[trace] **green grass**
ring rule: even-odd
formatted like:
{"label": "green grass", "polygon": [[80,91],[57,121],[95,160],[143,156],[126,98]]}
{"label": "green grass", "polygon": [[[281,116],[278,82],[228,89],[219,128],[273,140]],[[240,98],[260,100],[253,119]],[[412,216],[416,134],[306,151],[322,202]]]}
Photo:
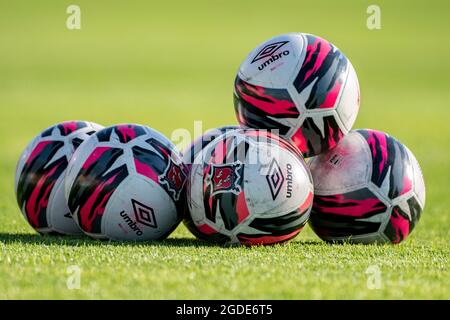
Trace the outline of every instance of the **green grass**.
{"label": "green grass", "polygon": [[[377,1],[382,11],[382,30],[370,31],[366,28],[366,8],[373,1],[250,1],[234,0],[174,1],[155,4],[149,1],[75,1],[82,10],[82,31],[70,31],[65,28],[66,7],[74,1],[0,1],[0,298],[59,298],[115,298],[119,299],[214,298],[293,298],[446,299],[450,298],[449,245],[449,206],[448,185],[450,178],[450,96],[449,29],[447,23],[448,2],[431,0],[423,4],[406,1]],[[427,205],[420,222],[408,240],[397,246],[324,245],[308,227],[291,243],[283,246],[248,248],[225,248],[198,243],[182,225],[168,240],[159,243],[133,244],[105,243],[87,239],[39,237],[25,222],[16,204],[13,189],[14,170],[18,156],[29,140],[42,129],[56,122],[71,119],[88,119],[105,125],[127,122],[147,124],[169,135],[176,128],[193,129],[193,120],[203,120],[204,129],[235,123],[232,101],[232,83],[240,62],[255,45],[271,36],[290,31],[302,31],[320,35],[335,43],[350,58],[358,73],[362,95],[361,110],[355,127],[365,127],[387,131],[405,143],[415,154],[422,166],[427,186]],[[67,288],[67,266],[78,265],[81,269],[81,289],[72,291]],[[381,289],[368,290],[366,268],[375,265],[381,269]]]}

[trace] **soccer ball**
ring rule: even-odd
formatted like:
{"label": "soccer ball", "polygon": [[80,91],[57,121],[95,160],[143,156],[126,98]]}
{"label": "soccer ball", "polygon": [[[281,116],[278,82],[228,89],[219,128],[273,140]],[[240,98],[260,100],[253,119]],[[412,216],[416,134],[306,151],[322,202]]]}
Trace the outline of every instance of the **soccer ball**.
{"label": "soccer ball", "polygon": [[225,126],[209,130],[204,134],[189,145],[183,152],[183,161],[190,169],[194,163],[194,161],[198,154],[202,152],[207,145],[211,143],[214,139],[221,135],[226,133],[241,128],[238,126],[233,126]]}
{"label": "soccer ball", "polygon": [[300,152],[295,146],[266,131],[246,129],[238,129],[222,135],[213,140],[195,160],[195,164],[190,171],[187,188],[187,203],[189,214],[184,223],[198,238],[215,242],[232,244],[239,243],[246,245],[265,245],[287,241],[296,236],[307,222],[312,205],[313,189],[312,179]]}
{"label": "soccer ball", "polygon": [[314,35],[299,33],[291,33],[272,38],[255,48],[241,65],[235,81],[234,92],[234,103],[238,122],[245,127],[278,130],[278,134],[295,144],[302,152],[305,157],[317,155],[334,147],[351,129],[358,113],[360,96],[357,76],[352,65],[342,52],[329,42]]}
{"label": "soccer ball", "polygon": [[347,240],[354,243],[398,243],[404,240],[413,230],[419,219],[425,203],[425,187],[423,177],[418,162],[409,149],[394,138],[385,133],[373,130],[358,130],[350,132],[333,150],[314,158],[308,163],[315,183],[315,195],[310,224],[318,236],[324,240],[341,242]]}
{"label": "soccer ball", "polygon": [[64,195],[64,177],[68,163],[72,155],[82,142],[103,127],[97,124],[81,121],[71,121],[58,124],[45,130],[31,141],[22,154],[16,167],[15,182],[15,190],[18,204],[26,220],[36,231],[42,234],[59,234],[75,235],[83,234],[71,217]]}
{"label": "soccer ball", "polygon": [[182,218],[180,205],[187,172],[180,154],[169,140],[157,131],[140,125],[126,124],[106,128],[96,133],[77,150],[69,164],[66,180],[66,195],[69,207],[76,221],[84,232],[93,238],[119,240],[158,240],[167,237],[177,226]]}

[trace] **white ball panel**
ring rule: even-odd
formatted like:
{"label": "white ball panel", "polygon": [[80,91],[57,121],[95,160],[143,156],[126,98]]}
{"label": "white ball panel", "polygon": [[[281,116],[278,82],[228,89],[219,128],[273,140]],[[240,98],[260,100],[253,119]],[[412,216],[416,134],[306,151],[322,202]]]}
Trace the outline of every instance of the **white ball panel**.
{"label": "white ball panel", "polygon": [[[249,55],[239,68],[239,76],[245,81],[252,84],[274,88],[286,88],[291,82],[303,60],[306,52],[305,48],[305,40],[301,34],[293,33],[274,37],[256,47]],[[264,51],[271,54],[265,55]],[[291,77],[286,77],[287,73]]]}
{"label": "white ball panel", "polygon": [[78,235],[83,234],[82,230],[78,226],[70,214],[65,195],[64,188],[64,174],[59,178],[52,191],[49,201],[49,205],[47,213],[47,217],[49,228],[61,233],[72,235]]}
{"label": "white ball panel", "polygon": [[188,178],[189,180],[187,187],[188,189],[188,197],[187,202],[189,209],[191,213],[192,220],[197,224],[201,224],[204,220],[204,214],[205,208],[203,202],[203,182],[204,178],[202,160],[202,155],[206,153],[200,153],[196,158],[193,165]]}
{"label": "white ball panel", "polygon": [[340,119],[343,124],[345,129],[345,133],[351,130],[356,120],[357,115],[359,110],[360,100],[360,89],[358,79],[355,71],[353,66],[349,60],[348,62],[348,73],[345,84],[341,92],[341,96],[336,109]]}
{"label": "white ball panel", "polygon": [[318,195],[327,195],[340,194],[355,190],[367,185],[370,179],[372,168],[372,163],[370,151],[364,139],[357,132],[351,132],[345,136],[335,148],[325,153],[315,157],[308,163],[310,169],[313,177],[315,192]]}
{"label": "white ball panel", "polygon": [[109,201],[102,220],[102,233],[112,240],[135,240],[139,241],[148,240],[156,240],[167,234],[172,229],[180,222],[175,205],[167,193],[157,184],[153,181],[139,176],[130,176],[119,185]]}
{"label": "white ball panel", "polygon": [[299,208],[313,190],[308,174],[305,168],[295,156],[295,155],[281,148],[275,144],[259,143],[250,146],[249,154],[258,154],[258,164],[246,164],[244,170],[244,179],[245,183],[244,188],[247,197],[251,202],[247,202],[251,213],[266,218],[279,216],[293,211]]}
{"label": "white ball panel", "polygon": [[411,151],[407,148],[406,148],[408,152],[412,165],[413,169],[413,175],[414,179],[413,184],[413,188],[414,192],[418,199],[422,208],[423,209],[425,205],[426,197],[426,191],[424,179],[420,166],[416,158]]}

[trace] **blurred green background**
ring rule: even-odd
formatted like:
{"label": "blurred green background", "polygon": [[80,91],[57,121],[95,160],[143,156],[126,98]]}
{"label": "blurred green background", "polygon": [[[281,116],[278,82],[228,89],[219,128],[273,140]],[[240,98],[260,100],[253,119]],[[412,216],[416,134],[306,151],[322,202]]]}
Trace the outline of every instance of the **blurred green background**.
{"label": "blurred green background", "polygon": [[[366,8],[374,2],[359,0],[330,1],[266,0],[253,1],[231,0],[177,1],[0,1],[0,298],[349,298],[450,298],[448,262],[449,251],[450,111],[450,52],[448,16],[450,5],[449,1],[376,1],[381,9],[381,30],[368,30]],[[361,84],[361,109],[355,126],[383,130],[396,137],[411,149],[421,163],[427,186],[427,205],[421,221],[409,240],[399,246],[330,246],[321,244],[311,230],[306,230],[291,244],[284,247],[227,249],[197,245],[182,226],[166,244],[126,246],[68,239],[40,240],[22,218],[15,202],[13,187],[14,168],[20,153],[33,136],[53,123],[72,119],[89,120],[105,125],[128,122],[146,124],[170,136],[174,129],[185,128],[192,131],[194,120],[202,120],[204,129],[236,123],[232,102],[233,79],[240,63],[257,44],[275,35],[294,31],[312,33],[326,38],[342,50],[353,63]],[[85,287],[71,291],[66,288],[66,265],[82,265]],[[371,264],[378,264],[383,272],[384,286],[379,290],[367,290],[365,270]],[[81,30],[66,29],[67,8],[71,3],[81,7]]]}

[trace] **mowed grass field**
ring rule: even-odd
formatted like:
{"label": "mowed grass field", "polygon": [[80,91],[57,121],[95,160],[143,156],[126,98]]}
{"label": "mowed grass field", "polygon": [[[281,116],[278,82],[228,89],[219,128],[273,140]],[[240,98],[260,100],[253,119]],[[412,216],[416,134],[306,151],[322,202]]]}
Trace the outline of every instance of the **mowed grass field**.
{"label": "mowed grass field", "polygon": [[[449,251],[450,205],[449,187],[450,177],[450,51],[448,17],[449,1],[376,1],[381,8],[381,30],[370,30],[366,28],[367,8],[373,1],[285,1],[244,1],[240,0],[166,1],[12,1],[0,0],[0,299],[337,299],[450,299]],[[16,161],[26,144],[41,130],[57,122],[73,119],[89,120],[105,125],[128,122],[146,124],[170,136],[174,129],[185,128],[192,132],[194,120],[202,120],[204,129],[236,123],[232,101],[233,80],[238,66],[252,48],[269,37],[291,31],[307,32],[319,35],[333,42],[350,58],[358,74],[361,87],[361,110],[354,128],[371,128],[385,131],[396,137],[412,150],[422,166],[427,188],[427,203],[420,222],[406,242],[396,246],[329,245],[321,242],[308,227],[291,243],[279,246],[248,248],[226,248],[197,242],[182,225],[167,240],[159,243],[130,244],[101,242],[83,238],[59,237],[41,237],[30,228],[21,215],[15,200],[13,182]],[[81,7],[81,30],[70,31],[66,27],[66,7],[73,2]],[[81,269],[81,287],[77,290],[67,289],[68,267],[76,265]],[[374,267],[380,270],[381,288],[370,290],[370,272]]]}

